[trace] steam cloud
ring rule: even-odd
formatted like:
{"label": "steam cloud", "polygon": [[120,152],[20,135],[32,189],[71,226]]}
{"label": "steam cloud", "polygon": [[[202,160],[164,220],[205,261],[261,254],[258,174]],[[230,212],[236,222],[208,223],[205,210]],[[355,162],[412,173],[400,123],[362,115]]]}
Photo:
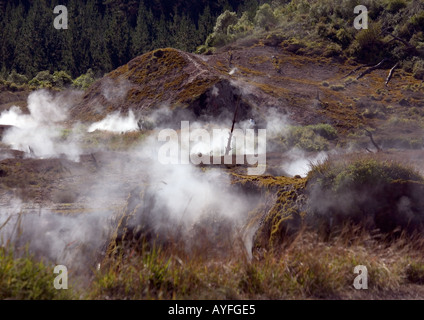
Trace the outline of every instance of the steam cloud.
{"label": "steam cloud", "polygon": [[298,175],[302,177],[305,177],[311,169],[311,165],[316,164],[322,162],[326,160],[328,156],[326,152],[321,152],[316,155],[311,156],[307,156],[302,150],[296,148],[288,152],[289,161],[282,164],[282,169],[288,174],[292,176]]}
{"label": "steam cloud", "polygon": [[123,116],[118,112],[106,116],[106,118],[98,122],[94,123],[89,127],[88,131],[89,133],[93,132],[97,130],[113,132],[118,133],[124,133],[139,130],[137,120],[132,110],[130,110],[127,117]]}
{"label": "steam cloud", "polygon": [[[259,199],[245,195],[231,188],[231,182],[229,176],[219,170],[212,169],[204,172],[199,168],[188,165],[161,165],[157,158],[160,145],[156,136],[152,135],[143,141],[141,145],[128,151],[98,170],[90,179],[94,181],[90,186],[82,181],[78,187],[88,200],[80,202],[89,213],[68,216],[60,215],[47,208],[36,209],[25,209],[28,205],[15,198],[9,206],[0,208],[0,226],[9,221],[0,232],[4,239],[14,241],[29,242],[30,249],[58,263],[78,266],[93,263],[92,257],[101,250],[111,231],[111,220],[118,213],[113,209],[100,210],[93,208],[94,204],[98,208],[111,208],[112,196],[116,208],[118,204],[121,208],[125,206],[129,191],[129,185],[142,186],[149,195],[149,199],[141,199],[139,203],[144,210],[138,210],[132,223],[134,227],[139,226],[141,222],[148,225],[159,237],[165,237],[175,230],[180,230],[188,251],[195,242],[195,226],[202,225],[210,227],[217,221],[223,221],[223,225],[233,230],[239,229],[246,221],[248,212],[257,206]],[[71,133],[67,138],[63,138],[64,123],[67,119],[69,105],[64,98],[53,96],[46,91],[32,92],[28,99],[29,114],[24,114],[17,106],[0,114],[0,124],[14,126],[3,135],[3,141],[14,148],[27,152],[30,147],[36,157],[57,157],[63,154],[76,161],[82,153],[79,136]],[[212,143],[211,147],[199,141],[191,143],[191,152],[198,152],[214,154],[224,149],[228,138],[228,129],[231,125],[231,119],[206,119],[199,121],[193,116],[185,113],[179,116],[186,120],[190,120],[191,129],[223,129],[217,140]],[[83,134],[88,134],[96,130],[102,130],[119,133],[139,130],[138,121],[134,113],[130,110],[127,116],[117,113],[111,114],[101,121],[92,124]],[[286,134],[288,120],[274,108],[269,108],[265,117],[267,134],[271,138]],[[164,118],[175,124],[174,113],[168,108],[164,107],[151,114],[147,120],[154,124],[156,130],[169,125]],[[285,170],[292,174],[301,174],[307,171],[304,154],[293,152],[292,161]],[[248,229],[243,239],[247,254],[251,254],[253,231]],[[242,130],[255,127],[255,118],[237,123],[237,128]],[[17,224],[22,230],[20,239],[13,229]],[[236,146],[235,153],[245,153],[244,149]]]}
{"label": "steam cloud", "polygon": [[72,160],[78,161],[80,153],[80,149],[78,145],[75,141],[75,136],[71,135],[66,138],[62,137],[64,128],[61,123],[67,119],[69,106],[64,99],[54,97],[46,91],[42,90],[31,93],[28,98],[28,106],[29,114],[24,114],[19,107],[14,106],[10,109],[0,114],[0,124],[13,126],[4,133],[2,141],[10,146],[14,149],[31,153],[35,156],[42,158],[49,157],[57,157],[63,154]]}

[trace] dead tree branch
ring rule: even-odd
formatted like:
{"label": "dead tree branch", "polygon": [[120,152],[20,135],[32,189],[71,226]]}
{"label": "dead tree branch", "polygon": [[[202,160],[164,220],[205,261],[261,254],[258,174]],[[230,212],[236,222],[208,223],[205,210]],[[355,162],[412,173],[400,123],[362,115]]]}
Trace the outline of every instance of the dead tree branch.
{"label": "dead tree branch", "polygon": [[415,46],[411,45],[410,43],[403,39],[394,35],[391,33],[387,32],[387,34],[394,38],[394,39],[399,41],[403,43],[404,45],[410,49],[416,49]]}
{"label": "dead tree branch", "polygon": [[348,74],[341,79],[344,79],[350,76],[355,73],[361,69],[365,67],[369,67],[373,65],[371,64],[367,64],[369,65],[362,65],[358,67],[353,70]]}
{"label": "dead tree branch", "polygon": [[381,152],[382,150],[382,149],[375,141],[372,134],[369,130],[365,129],[364,129],[366,133],[366,134],[370,139],[372,143],[377,150],[377,152]]}
{"label": "dead tree branch", "polygon": [[367,74],[368,74],[377,69],[381,67],[381,65],[387,61],[387,58],[385,58],[377,64],[371,67],[370,67],[363,72],[358,76],[356,80],[358,80]]}
{"label": "dead tree branch", "polygon": [[394,70],[399,66],[399,62],[397,62],[392,68],[389,73],[385,83],[386,88],[387,87],[394,73]]}
{"label": "dead tree branch", "polygon": [[232,126],[229,136],[227,145],[225,153],[225,155],[229,155],[229,151],[230,152],[232,148],[231,147],[231,142],[234,128],[235,122],[236,124],[236,119],[239,106],[240,102],[240,97],[237,98],[236,106],[233,119]]}

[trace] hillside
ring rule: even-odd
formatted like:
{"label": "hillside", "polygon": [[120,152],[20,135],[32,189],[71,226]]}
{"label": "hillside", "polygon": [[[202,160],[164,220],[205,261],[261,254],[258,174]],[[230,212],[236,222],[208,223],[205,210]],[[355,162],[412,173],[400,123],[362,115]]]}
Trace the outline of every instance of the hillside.
{"label": "hillside", "polygon": [[[397,71],[388,86],[384,85],[389,70],[385,69],[376,70],[358,80],[359,71],[346,78],[346,76],[358,67],[358,63],[336,57],[326,57],[316,54],[293,53],[291,40],[275,39],[268,35],[263,39],[245,40],[221,49],[211,55],[196,55],[172,49],[159,49],[136,58],[125,65],[108,74],[96,83],[84,94],[82,102],[72,109],[72,116],[76,119],[84,121],[99,121],[108,113],[117,111],[125,113],[132,109],[140,117],[146,117],[153,111],[165,105],[190,110],[198,116],[205,115],[217,116],[228,110],[227,117],[231,118],[237,98],[241,98],[242,111],[238,120],[254,117],[259,123],[270,108],[275,108],[283,114],[287,114],[293,125],[308,125],[322,123],[327,123],[336,128],[341,137],[358,132],[365,127],[381,130],[383,136],[387,130],[398,130],[399,135],[385,138],[394,140],[398,139],[400,144],[407,144],[408,135],[406,131],[414,129],[415,140],[423,131],[414,125],[404,129],[402,125],[391,126],[391,122],[410,119],[414,123],[419,122],[423,114],[421,109],[424,105],[423,82],[412,75],[401,70]],[[113,88],[113,92],[120,92],[109,97],[109,88]],[[396,141],[392,141],[388,146],[396,145]],[[415,142],[422,146],[422,140]]]}

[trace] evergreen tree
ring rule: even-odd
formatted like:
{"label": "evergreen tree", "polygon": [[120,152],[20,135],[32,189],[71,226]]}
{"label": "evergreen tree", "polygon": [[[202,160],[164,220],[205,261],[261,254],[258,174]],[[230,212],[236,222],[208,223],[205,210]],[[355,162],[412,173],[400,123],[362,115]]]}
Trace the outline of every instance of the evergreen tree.
{"label": "evergreen tree", "polygon": [[114,5],[109,8],[106,19],[108,27],[106,33],[107,43],[107,47],[112,64],[112,68],[116,68],[121,65],[126,63],[128,61],[129,51],[129,26],[124,13],[120,10],[119,6]]}
{"label": "evergreen tree", "polygon": [[[91,67],[96,74],[107,72],[127,62],[134,57],[156,48],[172,46],[183,50],[192,51],[205,40],[212,31],[216,17],[226,9],[233,10],[232,5],[238,6],[246,1],[227,0],[209,1],[203,0],[194,2],[186,0],[174,0],[171,6],[169,0],[140,1],[136,0],[39,0],[35,1],[21,0],[0,0],[0,71],[5,78],[14,69],[21,74],[25,74],[31,79],[40,71],[49,70],[51,73],[62,70],[71,74],[74,78],[84,73]],[[55,30],[53,23],[56,16],[53,12],[54,7],[60,4],[68,8],[68,29]],[[253,6],[257,0],[245,0]]]}
{"label": "evergreen tree", "polygon": [[155,30],[153,40],[154,38],[153,44],[153,48],[162,48],[167,47],[169,43],[167,23],[166,22],[164,14],[162,14],[159,21],[155,24]]}
{"label": "evergreen tree", "polygon": [[238,9],[239,15],[240,15],[245,12],[247,12],[249,20],[252,21],[253,21],[254,18],[259,7],[259,3],[258,0],[246,0],[240,5]]}
{"label": "evergreen tree", "polygon": [[34,34],[36,14],[35,6],[34,8],[33,6],[25,17],[21,26],[19,30],[16,30],[15,39],[15,46],[12,50],[12,63],[11,68],[16,70],[18,73],[22,73],[32,77],[38,71],[39,67],[40,54],[39,50],[41,49],[35,47],[36,42],[39,37]]}
{"label": "evergreen tree", "polygon": [[141,1],[138,11],[137,18],[137,22],[136,27],[132,34],[131,39],[131,56],[134,57],[139,55],[148,51],[152,49],[151,29],[153,22],[153,15],[151,11],[148,11],[143,1]]}
{"label": "evergreen tree", "polygon": [[0,61],[2,68],[2,72],[4,77],[12,70],[15,58],[15,50],[18,40],[23,41],[20,37],[20,29],[23,24],[24,20],[24,8],[21,3],[18,7],[14,7],[9,1],[5,9],[5,13],[6,14],[2,15],[2,20],[0,32]]}
{"label": "evergreen tree", "polygon": [[198,26],[197,39],[196,46],[203,44],[210,33],[212,33],[214,25],[214,20],[215,20],[212,16],[211,11],[209,6],[206,6],[203,12],[199,17],[198,22]]}

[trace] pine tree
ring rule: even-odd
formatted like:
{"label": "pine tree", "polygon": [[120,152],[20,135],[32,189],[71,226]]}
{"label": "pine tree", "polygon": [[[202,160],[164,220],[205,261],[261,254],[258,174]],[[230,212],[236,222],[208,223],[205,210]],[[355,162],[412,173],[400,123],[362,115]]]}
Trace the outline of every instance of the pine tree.
{"label": "pine tree", "polygon": [[31,77],[39,70],[40,50],[39,48],[35,48],[36,43],[39,36],[35,34],[35,26],[36,12],[35,7],[32,7],[27,14],[24,19],[22,25],[16,35],[16,44],[14,51],[11,69],[15,69],[19,73],[25,74]]}
{"label": "pine tree", "polygon": [[249,21],[253,21],[254,18],[259,7],[259,3],[258,0],[246,0],[238,7],[238,11],[240,15],[245,12],[247,12],[249,20]]}
{"label": "pine tree", "polygon": [[[192,52],[212,32],[215,18],[225,8],[232,10],[231,4],[237,4],[235,0],[219,0],[214,2],[203,0],[194,3],[187,0],[176,0],[172,3],[175,8],[171,7],[168,0],[139,1],[135,0],[39,0],[35,1],[21,0],[0,0],[0,73],[9,74],[14,68],[19,73],[25,74],[31,78],[41,71],[48,70],[52,73],[56,70],[66,71],[76,77],[86,72],[91,67],[96,73],[107,72],[127,62],[135,56],[156,48],[171,46]],[[54,17],[53,8],[59,4],[65,5],[68,10],[68,29],[56,30],[53,25]],[[251,2],[252,9],[257,0],[246,0],[246,9]]]}
{"label": "pine tree", "polygon": [[18,38],[21,42],[23,40],[19,38],[20,34],[20,30],[23,24],[24,20],[24,8],[21,3],[18,7],[14,7],[9,1],[5,9],[5,13],[6,14],[2,15],[2,20],[0,32],[0,59],[1,67],[5,76],[12,70],[15,57],[15,51]]}
{"label": "pine tree", "polygon": [[159,21],[155,24],[155,31],[153,39],[154,39],[153,44],[153,49],[162,48],[167,47],[170,41],[169,42],[168,36],[168,32],[167,25],[164,14],[162,14]]}
{"label": "pine tree", "polygon": [[[86,72],[86,70],[90,67],[89,40],[92,33],[92,27],[90,15],[90,2],[85,5],[77,4],[76,2],[72,2],[68,8],[68,12],[72,18],[69,21],[69,26],[70,30],[76,30],[71,32],[72,36],[73,54],[73,59],[77,64],[74,69],[73,76],[76,76]],[[74,31],[79,30],[76,32]]]}
{"label": "pine tree", "polygon": [[212,33],[214,25],[214,19],[212,16],[211,11],[209,6],[206,6],[203,12],[199,17],[198,22],[198,26],[197,39],[196,46],[203,44],[210,33]]}
{"label": "pine tree", "polygon": [[107,19],[106,19],[108,27],[106,33],[107,43],[107,47],[112,64],[112,68],[116,68],[125,63],[128,62],[129,52],[129,26],[125,14],[119,7],[116,3],[112,4],[107,11]]}
{"label": "pine tree", "polygon": [[136,27],[132,34],[131,39],[131,56],[134,57],[139,55],[150,50],[152,45],[151,34],[151,29],[153,17],[151,10],[148,11],[142,0],[138,10],[137,18],[137,22]]}

